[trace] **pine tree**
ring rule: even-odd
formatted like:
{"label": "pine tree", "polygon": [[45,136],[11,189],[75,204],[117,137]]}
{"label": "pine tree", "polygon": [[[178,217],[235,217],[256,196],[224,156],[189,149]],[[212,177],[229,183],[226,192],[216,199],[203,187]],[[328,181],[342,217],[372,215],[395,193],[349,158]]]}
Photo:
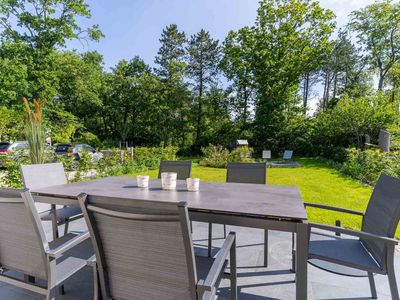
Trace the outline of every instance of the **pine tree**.
{"label": "pine tree", "polygon": [[199,145],[202,131],[202,126],[204,94],[215,81],[218,71],[218,67],[220,60],[220,49],[219,42],[211,38],[209,33],[203,29],[196,34],[191,36],[187,49],[188,53],[188,73],[193,82],[194,88],[197,94],[196,134],[195,141],[196,145]]}

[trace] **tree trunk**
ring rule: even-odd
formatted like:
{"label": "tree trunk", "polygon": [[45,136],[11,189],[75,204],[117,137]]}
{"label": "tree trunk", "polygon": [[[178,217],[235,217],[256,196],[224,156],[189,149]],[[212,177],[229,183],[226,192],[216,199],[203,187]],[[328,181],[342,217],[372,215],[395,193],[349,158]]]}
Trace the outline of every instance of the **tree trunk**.
{"label": "tree trunk", "polygon": [[196,136],[196,144],[198,144],[200,139],[201,131],[202,112],[202,105],[203,87],[203,79],[201,74],[200,79],[199,86],[199,90],[198,109],[197,121]]}
{"label": "tree trunk", "polygon": [[303,105],[304,109],[306,109],[308,104],[309,85],[310,83],[310,75],[308,72],[305,76],[304,80],[303,95]]}
{"label": "tree trunk", "polygon": [[336,97],[337,89],[337,79],[338,75],[339,74],[335,73],[334,78],[333,94],[332,100],[333,99],[337,98]]}
{"label": "tree trunk", "polygon": [[247,115],[248,99],[248,94],[246,84],[244,87],[244,102],[243,119],[243,124],[246,124],[247,122]]}
{"label": "tree trunk", "polygon": [[378,90],[381,91],[383,90],[384,76],[384,74],[382,70],[381,69],[379,76]]}

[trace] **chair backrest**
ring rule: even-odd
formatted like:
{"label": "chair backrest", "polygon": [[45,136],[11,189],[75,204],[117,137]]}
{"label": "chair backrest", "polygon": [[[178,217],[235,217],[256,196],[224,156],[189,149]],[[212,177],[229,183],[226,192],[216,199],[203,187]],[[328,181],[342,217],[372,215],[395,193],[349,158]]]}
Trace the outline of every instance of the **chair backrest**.
{"label": "chair backrest", "polygon": [[285,150],[283,155],[283,159],[288,160],[292,159],[293,153],[293,151],[291,150]]}
{"label": "chair backrest", "polygon": [[31,189],[35,189],[57,185],[67,184],[67,181],[63,165],[60,163],[51,163],[47,164],[39,164],[25,165],[21,165],[21,171],[23,182],[25,187]]}
{"label": "chair backrest", "polygon": [[45,252],[48,248],[48,244],[38,215],[35,208],[34,203],[29,191],[25,191],[5,188],[0,188],[0,267],[16,271],[42,279],[47,280],[47,262]]}
{"label": "chair backrest", "polygon": [[265,159],[271,159],[271,150],[263,150],[262,154],[262,158]]}
{"label": "chair backrest", "polygon": [[239,183],[266,184],[266,163],[228,163],[227,169],[227,173],[226,182]]}
{"label": "chair backrest", "polygon": [[177,179],[180,180],[184,180],[191,177],[192,165],[192,161],[172,161],[165,160],[161,161],[159,169],[158,178],[161,178],[161,173],[166,172],[173,172],[177,173]]}
{"label": "chair backrest", "polygon": [[[393,238],[399,222],[400,216],[400,179],[391,177],[382,173],[374,189],[367,208],[365,215],[363,219],[362,228],[363,231],[386,237]],[[386,246],[382,243],[377,242],[369,239],[367,240],[363,240],[363,243],[371,253],[381,266],[385,267],[386,257]]]}
{"label": "chair backrest", "polygon": [[103,299],[132,299],[133,294],[138,299],[196,299],[196,284],[197,280],[193,249],[189,226],[188,212],[185,203],[165,203],[95,196],[80,195],[79,199],[81,207],[90,231],[96,255]]}

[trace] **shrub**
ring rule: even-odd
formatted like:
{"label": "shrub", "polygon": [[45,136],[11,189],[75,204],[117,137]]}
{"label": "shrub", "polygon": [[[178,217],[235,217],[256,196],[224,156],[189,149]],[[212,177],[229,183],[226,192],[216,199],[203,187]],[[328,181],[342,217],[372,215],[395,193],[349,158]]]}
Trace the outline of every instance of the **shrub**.
{"label": "shrub", "polygon": [[7,160],[5,163],[5,167],[6,169],[4,177],[2,179],[2,184],[9,187],[20,188],[22,187],[22,182],[20,170],[20,163],[17,161],[11,160]]}
{"label": "shrub", "polygon": [[254,160],[252,159],[253,149],[248,147],[239,147],[241,148],[237,148],[231,151],[228,158],[228,162],[253,162]]}
{"label": "shrub", "polygon": [[161,160],[176,160],[176,154],[178,150],[176,147],[169,146],[164,148],[162,147],[154,147],[150,148],[144,147],[136,147],[132,149],[132,161],[139,167],[143,167],[149,169],[157,169],[159,166]]}
{"label": "shrub", "polygon": [[208,145],[210,146],[200,148],[204,156],[203,158],[199,163],[200,165],[205,166],[219,168],[225,168],[227,165],[230,153],[227,149],[219,145],[216,146],[212,145]]}
{"label": "shrub", "polygon": [[400,177],[400,152],[383,153],[378,150],[361,150],[353,148],[348,150],[348,157],[342,168],[342,172],[354,178],[371,185],[374,185],[382,172],[384,172],[391,176]]}
{"label": "shrub", "polygon": [[102,145],[100,139],[94,134],[90,132],[85,132],[81,134],[79,138],[77,138],[77,142],[87,144],[97,149],[99,149]]}
{"label": "shrub", "polygon": [[253,152],[252,148],[245,147],[237,148],[230,152],[225,148],[219,145],[215,146],[214,145],[210,145],[201,149],[203,155],[203,159],[199,163],[200,165],[205,166],[219,168],[225,168],[229,162],[250,162],[255,161],[251,157]]}

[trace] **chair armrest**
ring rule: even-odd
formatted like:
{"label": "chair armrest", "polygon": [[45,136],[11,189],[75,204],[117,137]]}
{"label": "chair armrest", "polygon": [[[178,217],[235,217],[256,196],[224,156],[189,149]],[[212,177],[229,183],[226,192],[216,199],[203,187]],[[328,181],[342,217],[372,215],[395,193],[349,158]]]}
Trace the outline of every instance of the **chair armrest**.
{"label": "chair armrest", "polygon": [[74,247],[75,246],[89,238],[90,238],[90,236],[89,232],[84,232],[67,241],[67,242],[53,249],[47,250],[46,252],[50,257],[57,258],[67,251]]}
{"label": "chair armrest", "polygon": [[94,255],[87,260],[87,265],[91,267],[97,266],[96,265],[96,261],[97,263],[96,256]]}
{"label": "chair armrest", "polygon": [[332,226],[323,224],[313,223],[309,223],[310,228],[316,228],[328,231],[345,234],[352,236],[358,237],[364,239],[368,239],[378,241],[384,243],[393,245],[397,245],[400,241],[390,238],[373,234],[368,232],[358,231],[341,227]]}
{"label": "chair armrest", "polygon": [[328,210],[334,211],[351,214],[362,216],[366,215],[362,212],[357,211],[349,209],[331,206],[322,204],[312,203],[305,202],[304,205],[306,207],[310,207]]}
{"label": "chair armrest", "polygon": [[225,262],[229,254],[232,247],[235,243],[236,236],[234,232],[230,232],[224,242],[218,253],[212,266],[204,282],[200,283],[198,286],[207,291],[211,291],[214,287],[221,273],[224,266],[225,266]]}

